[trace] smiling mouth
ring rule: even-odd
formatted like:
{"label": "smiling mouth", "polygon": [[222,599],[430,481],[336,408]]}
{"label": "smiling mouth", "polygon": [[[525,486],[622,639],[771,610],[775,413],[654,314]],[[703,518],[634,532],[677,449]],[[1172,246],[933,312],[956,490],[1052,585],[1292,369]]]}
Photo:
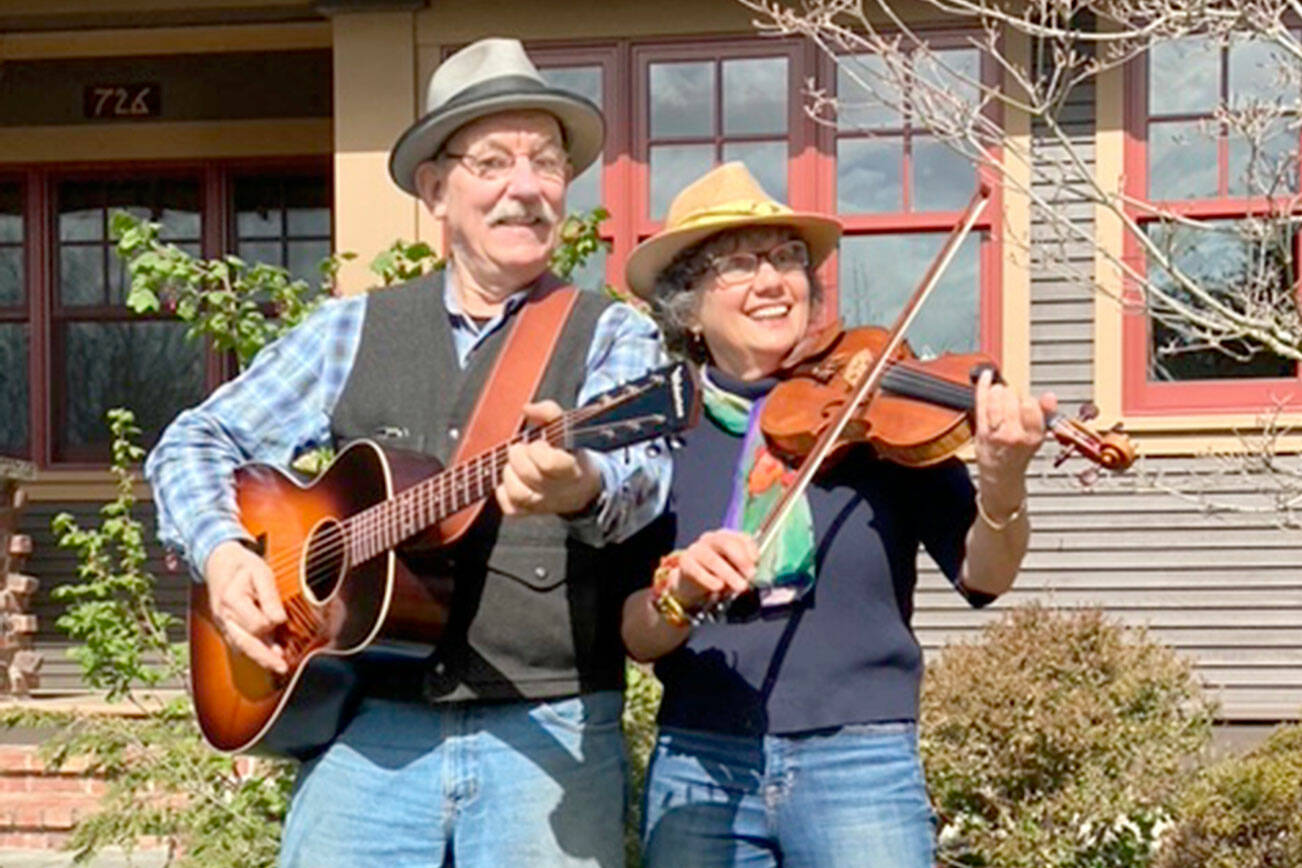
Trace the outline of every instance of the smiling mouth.
{"label": "smiling mouth", "polygon": [[502,226],[510,227],[527,228],[531,229],[537,227],[546,228],[550,228],[550,222],[540,217],[536,217],[528,219],[509,218],[494,221],[490,224],[494,228]]}
{"label": "smiling mouth", "polygon": [[792,308],[791,304],[771,304],[755,308],[747,313],[748,317],[754,320],[761,321],[774,321],[783,319],[789,314]]}

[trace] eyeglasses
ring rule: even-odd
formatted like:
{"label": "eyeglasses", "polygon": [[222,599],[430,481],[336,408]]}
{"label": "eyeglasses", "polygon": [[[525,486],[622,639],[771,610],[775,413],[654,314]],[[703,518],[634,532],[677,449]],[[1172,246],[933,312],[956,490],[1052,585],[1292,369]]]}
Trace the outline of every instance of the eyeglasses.
{"label": "eyeglasses", "polygon": [[[444,152],[441,157],[458,161],[475,176],[486,181],[500,181],[506,179],[512,172],[520,155],[503,150],[494,149],[478,154]],[[547,147],[526,157],[534,173],[541,178],[553,181],[564,179],[569,165],[568,156],[561,148]]]}
{"label": "eyeglasses", "polygon": [[712,257],[709,262],[719,281],[725,285],[738,285],[752,280],[757,274],[761,259],[768,260],[777,272],[786,273],[807,268],[810,261],[808,246],[803,240],[793,239],[764,252],[743,251]]}

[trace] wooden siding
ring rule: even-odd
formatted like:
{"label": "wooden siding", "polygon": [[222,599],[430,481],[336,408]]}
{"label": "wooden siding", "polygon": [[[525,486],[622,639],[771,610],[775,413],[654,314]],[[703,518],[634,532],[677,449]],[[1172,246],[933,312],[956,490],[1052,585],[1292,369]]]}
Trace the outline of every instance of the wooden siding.
{"label": "wooden siding", "polygon": [[[1278,528],[1269,514],[1236,513],[1208,514],[1195,503],[1129,480],[1101,480],[1092,488],[1082,488],[1073,474],[1086,465],[1078,459],[1057,470],[1051,468],[1052,446],[1032,467],[1029,509],[1033,527],[1029,554],[1013,591],[986,611],[974,612],[953,592],[924,554],[913,627],[930,655],[949,642],[967,639],[1007,607],[1035,599],[1056,607],[1100,606],[1127,624],[1150,628],[1152,635],[1194,659],[1200,676],[1221,702],[1223,719],[1240,721],[1296,718],[1302,710],[1302,531]],[[1033,391],[1053,390],[1068,410],[1092,398],[1094,302],[1088,282],[1066,278],[1063,267],[1087,278],[1093,270],[1094,250],[1084,241],[1059,246],[1058,237],[1033,210],[1034,251],[1031,296],[1031,377]],[[1062,156],[1060,145],[1045,142],[1042,130],[1037,140],[1037,193],[1054,197],[1054,208],[1085,226],[1092,225],[1093,206],[1050,180]],[[1143,458],[1147,474],[1189,491],[1207,485],[1208,460],[1188,457]],[[1082,88],[1068,104],[1065,115],[1073,146],[1092,164],[1094,133],[1092,88]],[[1263,505],[1248,483],[1221,481],[1215,499],[1247,506]]]}

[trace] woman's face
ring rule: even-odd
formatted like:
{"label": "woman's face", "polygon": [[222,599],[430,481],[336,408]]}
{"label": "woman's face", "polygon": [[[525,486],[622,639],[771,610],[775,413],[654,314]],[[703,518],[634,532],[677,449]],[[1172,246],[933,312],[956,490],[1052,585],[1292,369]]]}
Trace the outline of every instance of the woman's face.
{"label": "woman's face", "polygon": [[694,330],[702,335],[715,364],[727,373],[745,380],[771,375],[805,333],[811,318],[811,289],[808,274],[808,250],[796,234],[788,229],[762,229],[737,230],[710,244],[712,267],[703,275],[696,289],[701,295]]}

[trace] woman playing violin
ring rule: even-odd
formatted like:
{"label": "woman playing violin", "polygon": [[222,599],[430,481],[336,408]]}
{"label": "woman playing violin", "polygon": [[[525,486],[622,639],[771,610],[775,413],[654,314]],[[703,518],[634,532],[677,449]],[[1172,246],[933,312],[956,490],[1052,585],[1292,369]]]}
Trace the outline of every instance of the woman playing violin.
{"label": "woman playing violin", "polygon": [[[668,519],[680,548],[663,559],[650,588],[632,596],[624,607],[622,634],[632,657],[654,661],[665,690],[659,718],[660,732],[648,776],[644,836],[648,866],[816,866],[820,868],[932,868],[934,831],[917,750],[916,720],[923,656],[910,628],[918,546],[922,545],[969,604],[982,606],[1010,588],[1028,544],[1025,469],[1044,438],[1045,416],[1056,404],[1051,394],[1034,401],[982,374],[975,387],[976,488],[964,463],[953,458],[920,469],[874,459],[867,447],[850,446],[804,490],[761,559],[753,532],[794,475],[792,466],[768,448],[758,422],[766,395],[808,348],[823,297],[814,270],[836,246],[841,226],[826,216],[797,213],[768,197],[739,162],[718,167],[683,190],[672,203],[663,231],[634,250],[627,271],[629,287],[651,302],[672,349],[703,363],[706,417],[677,454]],[[732,604],[719,619],[701,618],[723,601]]]}

